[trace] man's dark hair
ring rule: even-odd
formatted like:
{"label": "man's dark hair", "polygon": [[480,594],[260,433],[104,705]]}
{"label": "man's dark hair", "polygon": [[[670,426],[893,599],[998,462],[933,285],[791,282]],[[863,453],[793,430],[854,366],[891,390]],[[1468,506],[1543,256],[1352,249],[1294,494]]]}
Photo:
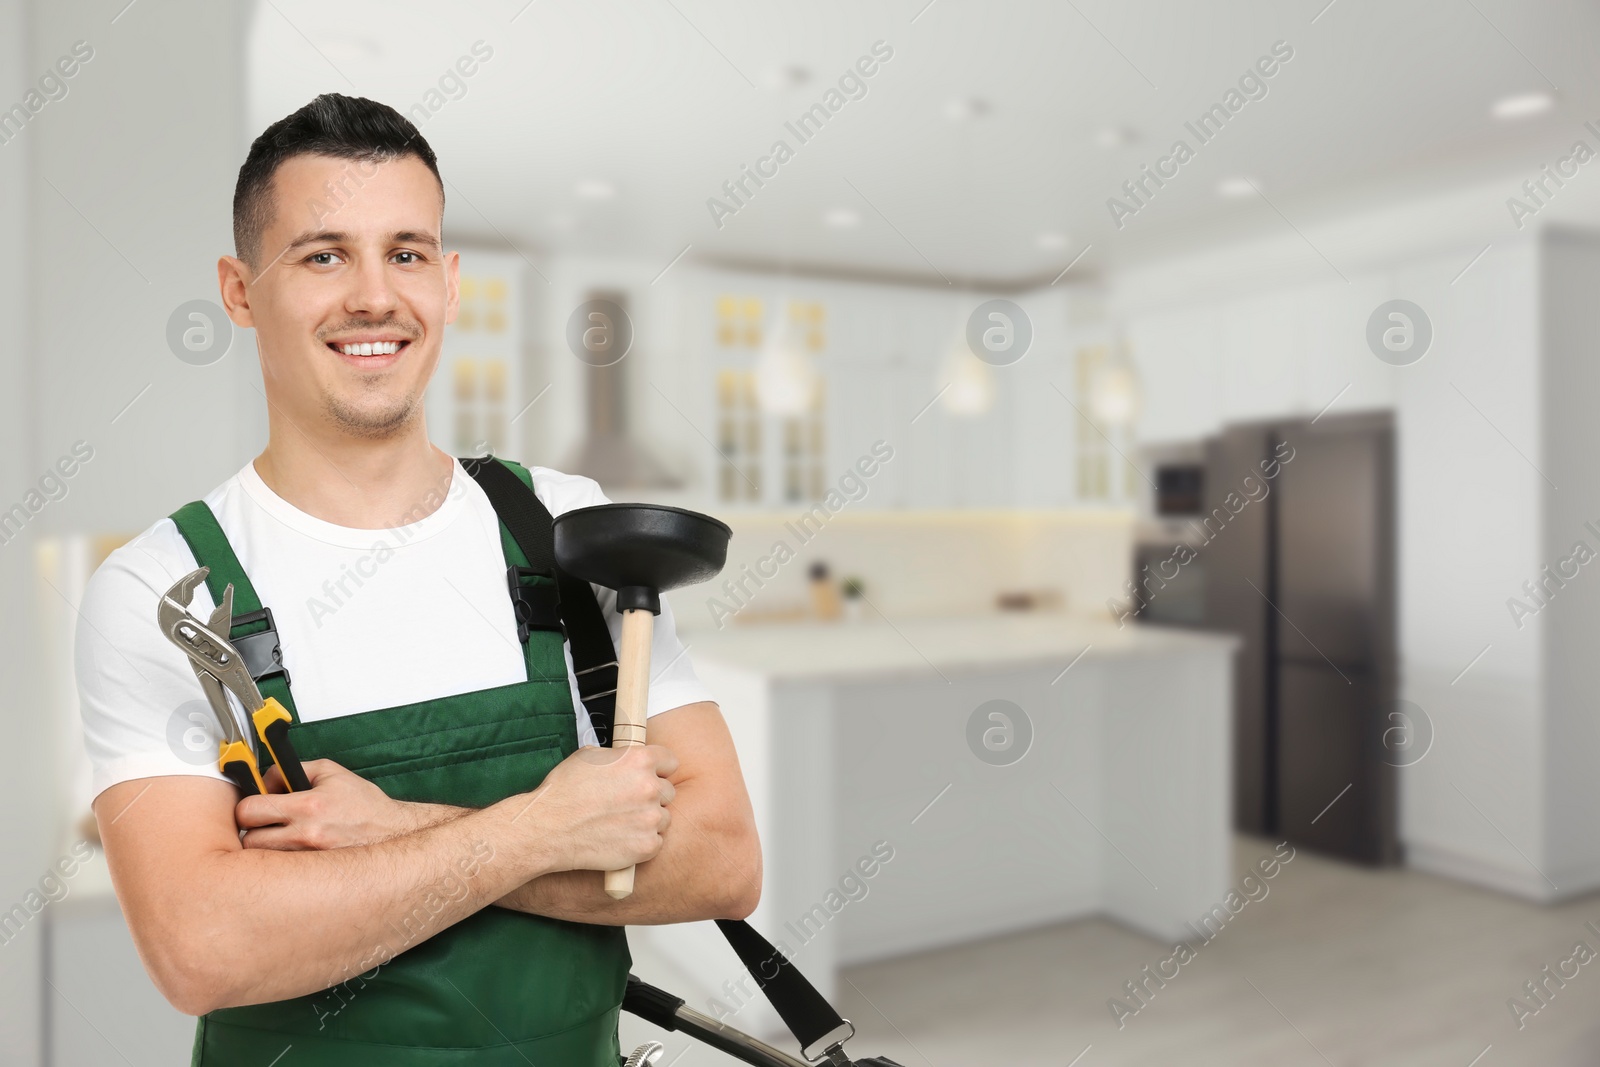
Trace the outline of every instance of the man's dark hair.
{"label": "man's dark hair", "polygon": [[238,176],[233,205],[233,224],[236,256],[255,268],[258,264],[261,237],[273,218],[273,176],[284,162],[300,155],[322,155],[364,163],[381,163],[411,155],[421,160],[440,182],[442,208],[444,191],[434,152],[411,121],[389,106],[369,99],[330,93],[317,96],[312,102],[268,127],[253,143]]}

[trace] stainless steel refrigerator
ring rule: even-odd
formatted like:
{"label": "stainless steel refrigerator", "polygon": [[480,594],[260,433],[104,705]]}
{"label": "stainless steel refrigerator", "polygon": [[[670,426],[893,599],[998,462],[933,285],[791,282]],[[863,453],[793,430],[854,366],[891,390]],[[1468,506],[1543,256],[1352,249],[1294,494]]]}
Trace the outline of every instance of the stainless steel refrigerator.
{"label": "stainless steel refrigerator", "polygon": [[1233,426],[1207,442],[1206,513],[1197,519],[1205,539],[1198,551],[1206,558],[1206,625],[1241,637],[1235,680],[1235,826],[1368,864],[1398,863],[1395,762],[1384,742],[1397,696],[1395,557],[1394,427],[1387,413]]}

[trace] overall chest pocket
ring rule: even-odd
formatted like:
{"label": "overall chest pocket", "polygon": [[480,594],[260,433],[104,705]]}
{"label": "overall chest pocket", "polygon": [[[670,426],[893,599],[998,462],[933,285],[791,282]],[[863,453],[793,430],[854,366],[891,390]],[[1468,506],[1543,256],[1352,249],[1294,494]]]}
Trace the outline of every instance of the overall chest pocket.
{"label": "overall chest pocket", "polygon": [[480,808],[537,787],[552,768],[565,757],[560,741],[545,737],[529,737],[443,752],[384,764],[356,772],[378,785],[393,799],[416,802],[441,803]]}
{"label": "overall chest pocket", "polygon": [[389,796],[399,800],[482,807],[536,787],[556,764],[576,748],[576,722],[565,678],[560,683],[526,682],[393,708],[298,724],[290,732],[303,757],[330,759],[380,786]]}

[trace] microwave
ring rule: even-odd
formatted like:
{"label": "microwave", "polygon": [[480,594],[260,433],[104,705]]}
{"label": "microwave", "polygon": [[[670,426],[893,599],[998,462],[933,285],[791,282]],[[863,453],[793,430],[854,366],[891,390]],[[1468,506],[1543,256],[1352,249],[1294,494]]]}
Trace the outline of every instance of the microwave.
{"label": "microwave", "polygon": [[1155,471],[1155,514],[1163,518],[1180,518],[1198,515],[1203,512],[1204,465],[1199,463],[1166,463],[1158,466]]}

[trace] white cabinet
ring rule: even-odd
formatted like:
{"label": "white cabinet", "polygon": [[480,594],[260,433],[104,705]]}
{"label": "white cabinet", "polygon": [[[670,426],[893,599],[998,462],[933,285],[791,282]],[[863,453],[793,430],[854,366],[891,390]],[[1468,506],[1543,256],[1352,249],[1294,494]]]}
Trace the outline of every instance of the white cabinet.
{"label": "white cabinet", "polygon": [[1381,302],[1410,292],[1403,279],[1388,273],[1278,290],[1260,295],[1203,301],[1130,316],[1125,327],[1143,383],[1145,400],[1137,436],[1142,444],[1201,439],[1230,423],[1287,417],[1314,417],[1333,403],[1332,412],[1391,407],[1396,403],[1397,370],[1374,357],[1365,340],[1366,320]]}
{"label": "white cabinet", "polygon": [[1192,440],[1213,432],[1223,421],[1223,375],[1217,340],[1216,316],[1203,308],[1187,308],[1137,317],[1127,323],[1127,336],[1141,379],[1144,397],[1143,411],[1136,432],[1140,442],[1166,442]]}
{"label": "white cabinet", "polygon": [[1074,504],[1076,496],[1076,431],[1078,414],[1073,405],[1084,406],[1076,392],[1075,373],[1076,344],[1068,319],[1067,294],[1056,290],[1045,290],[1015,298],[1032,320],[1033,345],[1021,361],[997,371],[1011,397],[1012,410],[1008,465],[1012,475],[1009,504],[1019,507],[1064,507]]}
{"label": "white cabinet", "polygon": [[905,505],[914,508],[1057,507],[1072,505],[1075,495],[1074,459],[1078,404],[1074,374],[1075,339],[1067,321],[1066,293],[1042,290],[1012,297],[1028,318],[1033,340],[1024,356],[1012,364],[981,367],[994,395],[991,407],[983,414],[958,414],[936,398],[950,377],[948,359],[952,350],[965,353],[965,317],[990,294],[964,294],[955,299],[940,293],[907,293],[897,306],[896,334],[903,357],[893,368],[891,382],[903,415],[895,420],[912,447],[902,475],[906,485]]}
{"label": "white cabinet", "polygon": [[894,453],[871,478],[865,496],[850,505],[853,511],[909,507],[913,459],[910,426],[920,407],[932,396],[931,375],[925,384],[927,397],[910,387],[915,374],[907,371],[908,355],[902,332],[903,309],[893,301],[839,289],[829,296],[830,317],[837,311],[839,325],[822,368],[827,380],[827,411],[828,441],[826,468],[835,483],[882,440]]}
{"label": "white cabinet", "polygon": [[1315,382],[1315,388],[1309,388],[1311,414],[1319,413],[1346,385],[1350,386],[1329,412],[1395,407],[1398,383],[1405,371],[1378,360],[1366,340],[1366,326],[1374,311],[1385,301],[1408,295],[1409,288],[1389,274],[1354,276],[1349,283],[1330,283],[1317,290],[1309,316],[1320,316],[1325,335],[1313,340],[1307,351],[1308,380]]}
{"label": "white cabinet", "polygon": [[1008,467],[1013,471],[1010,499],[1012,506],[1033,508],[1064,507],[1074,503],[1076,494],[1075,459],[1076,452],[1075,433],[1078,415],[1068,400],[1083,406],[1075,394],[1072,350],[1062,343],[1033,352],[1007,371],[1015,409]]}
{"label": "white cabinet", "polygon": [[874,444],[883,440],[893,451],[893,457],[882,465],[868,482],[865,496],[849,505],[852,510],[877,510],[907,506],[909,490],[908,467],[910,460],[909,436],[904,429],[915,412],[897,387],[900,380],[897,364],[863,351],[830,359],[826,366],[828,385],[828,456],[826,469],[832,485],[864,457],[871,457]]}
{"label": "white cabinet", "polygon": [[1294,371],[1299,343],[1294,302],[1287,294],[1276,293],[1234,301],[1226,306],[1218,321],[1217,339],[1223,394],[1223,422],[1243,422],[1280,416],[1295,409]]}

